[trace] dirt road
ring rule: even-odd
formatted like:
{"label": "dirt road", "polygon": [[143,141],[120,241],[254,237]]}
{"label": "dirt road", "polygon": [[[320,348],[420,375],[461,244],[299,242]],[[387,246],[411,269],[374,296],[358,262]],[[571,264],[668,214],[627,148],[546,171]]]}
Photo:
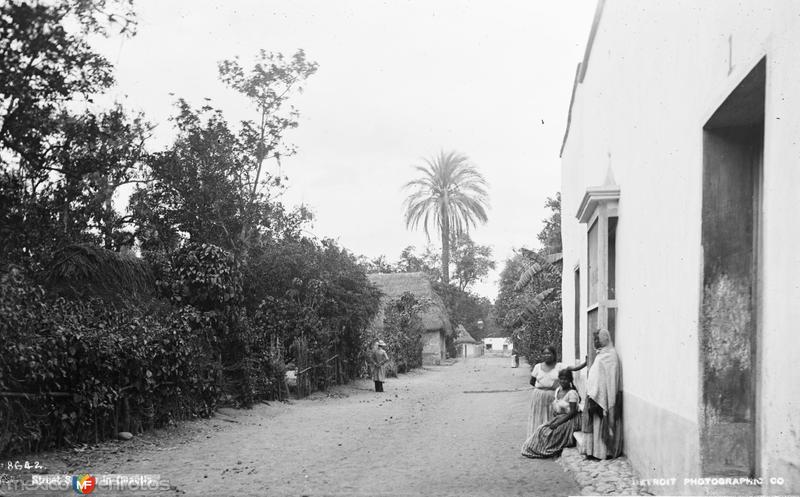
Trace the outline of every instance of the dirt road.
{"label": "dirt road", "polygon": [[[526,459],[518,454],[524,435],[530,393],[526,368],[512,369],[508,358],[472,358],[447,366],[428,367],[387,381],[383,395],[371,391],[371,382],[361,381],[298,401],[259,406],[250,410],[224,410],[213,419],[183,424],[179,429],[152,433],[127,442],[114,442],[86,451],[51,454],[41,458],[49,473],[134,474],[159,474],[171,483],[171,489],[157,495],[217,496],[268,495],[567,495],[581,492],[574,479],[552,460],[539,461]],[[97,494],[112,495],[107,489],[99,488]],[[143,495],[140,491],[120,495]]]}

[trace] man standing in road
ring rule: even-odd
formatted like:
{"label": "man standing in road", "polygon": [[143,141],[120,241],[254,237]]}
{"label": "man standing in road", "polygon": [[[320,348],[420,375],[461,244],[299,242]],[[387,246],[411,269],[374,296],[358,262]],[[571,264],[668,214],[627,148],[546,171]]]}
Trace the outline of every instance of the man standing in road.
{"label": "man standing in road", "polygon": [[372,378],[375,384],[375,392],[383,392],[383,383],[385,380],[385,366],[389,361],[388,355],[384,349],[386,346],[385,342],[381,340],[377,340],[374,344],[369,356]]}

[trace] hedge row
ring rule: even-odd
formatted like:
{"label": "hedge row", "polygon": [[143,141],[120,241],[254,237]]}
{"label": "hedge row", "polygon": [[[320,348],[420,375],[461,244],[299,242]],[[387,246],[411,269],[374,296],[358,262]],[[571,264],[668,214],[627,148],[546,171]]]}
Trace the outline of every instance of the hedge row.
{"label": "hedge row", "polygon": [[0,360],[0,453],[37,451],[74,443],[98,441],[124,431],[136,433],[148,428],[162,426],[177,420],[209,415],[215,408],[221,393],[222,368],[215,345],[216,338],[211,325],[213,317],[189,307],[179,308],[145,309],[110,307],[106,301],[91,299],[83,302],[61,298],[49,299],[41,288],[6,274],[0,284],[0,335],[4,350]]}
{"label": "hedge row", "polygon": [[[178,420],[210,415],[219,403],[246,407],[261,400],[280,398],[285,394],[285,362],[313,366],[337,355],[345,377],[353,377],[362,363],[366,329],[378,309],[379,296],[352,255],[327,240],[319,244],[303,238],[269,246],[240,262],[224,249],[208,244],[190,243],[170,253],[147,253],[144,260],[87,246],[71,246],[56,254],[56,268],[46,274],[47,292],[14,271],[0,273],[0,454],[38,451],[69,444],[97,441],[115,436],[119,431],[138,432]],[[419,331],[397,347],[421,349]],[[398,311],[397,327],[413,319],[405,308]],[[326,386],[326,379],[310,387]],[[124,292],[137,285],[137,292]],[[416,365],[412,357],[405,364]]]}

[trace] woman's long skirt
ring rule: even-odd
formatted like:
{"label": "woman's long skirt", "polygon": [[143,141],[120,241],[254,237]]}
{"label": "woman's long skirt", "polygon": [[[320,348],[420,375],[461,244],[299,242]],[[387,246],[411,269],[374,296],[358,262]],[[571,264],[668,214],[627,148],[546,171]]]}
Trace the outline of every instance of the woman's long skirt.
{"label": "woman's long skirt", "polygon": [[534,388],[532,396],[527,428],[527,433],[526,438],[530,438],[534,431],[541,425],[550,421],[552,412],[552,403],[554,399],[555,391]]}
{"label": "woman's long skirt", "polygon": [[614,425],[614,434],[610,437],[608,426],[608,421],[607,416],[603,417],[595,416],[587,413],[588,423],[584,425],[584,443],[582,447],[581,453],[599,459],[616,458],[622,454],[622,422],[619,418]]}
{"label": "woman's long skirt", "polygon": [[574,446],[573,434],[576,427],[575,419],[580,417],[576,417],[563,423],[552,429],[545,424],[540,425],[528,439],[524,443],[521,451],[522,455],[531,458],[545,458],[559,455],[565,447],[569,447]]}

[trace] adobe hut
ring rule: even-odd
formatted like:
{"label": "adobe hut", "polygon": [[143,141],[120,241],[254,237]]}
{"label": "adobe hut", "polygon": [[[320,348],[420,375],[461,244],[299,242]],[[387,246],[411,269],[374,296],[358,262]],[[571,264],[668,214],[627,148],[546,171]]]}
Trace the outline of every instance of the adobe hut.
{"label": "adobe hut", "polygon": [[457,335],[455,342],[458,347],[459,354],[464,358],[482,356],[483,354],[483,347],[481,343],[474,339],[470,333],[465,329],[463,325],[459,325],[456,329]]}
{"label": "adobe hut", "polygon": [[443,302],[440,296],[434,292],[430,281],[425,273],[419,272],[412,273],[377,273],[368,275],[369,281],[382,292],[381,308],[374,321],[373,326],[378,329],[382,329],[384,316],[382,308],[386,303],[399,298],[406,292],[410,293],[420,300],[428,300],[433,303],[424,311],[419,314],[426,332],[423,338],[423,364],[437,364],[445,358],[445,337],[452,333],[452,328]]}

